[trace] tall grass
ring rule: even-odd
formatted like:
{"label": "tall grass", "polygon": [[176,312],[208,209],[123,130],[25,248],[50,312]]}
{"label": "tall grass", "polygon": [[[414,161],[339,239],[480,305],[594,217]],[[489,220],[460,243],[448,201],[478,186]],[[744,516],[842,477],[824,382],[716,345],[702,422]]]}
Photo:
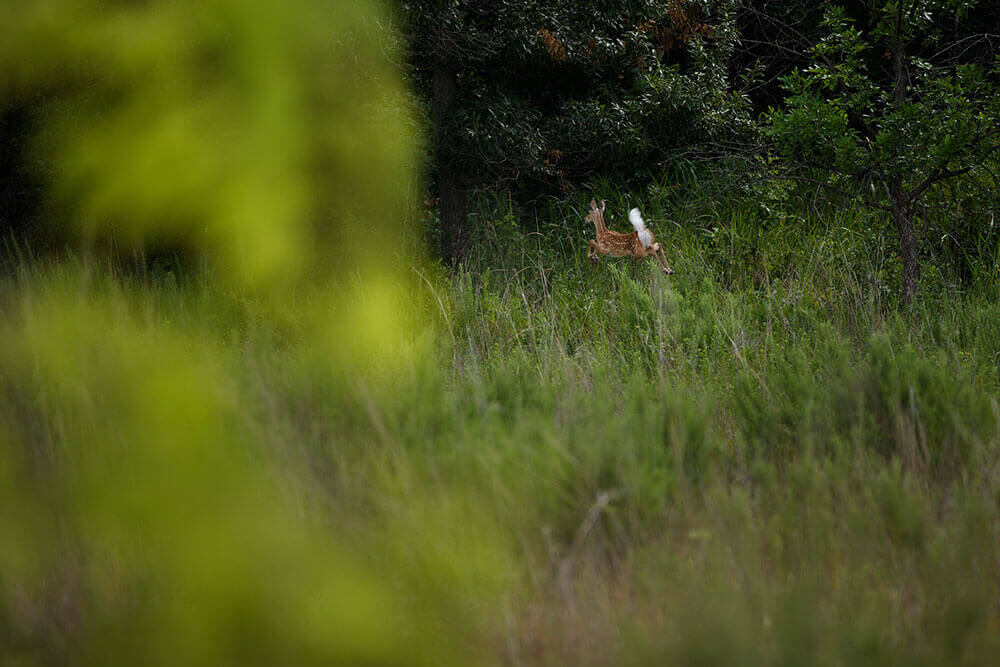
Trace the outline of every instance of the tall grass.
{"label": "tall grass", "polygon": [[[477,256],[451,284],[455,400],[477,403],[487,479],[495,477],[497,451],[508,466],[503,496],[523,498],[524,531],[543,534],[534,566],[556,572],[544,627],[521,627],[529,641],[544,643],[553,661],[620,660],[618,640],[649,648],[636,659],[688,662],[988,662],[996,658],[997,587],[991,574],[997,555],[997,470],[1000,313],[995,286],[964,288],[929,270],[919,305],[904,312],[897,306],[898,266],[871,220],[858,211],[761,221],[742,209],[699,225],[671,226],[665,209],[649,211],[677,275],[665,278],[651,265],[607,258],[592,266],[583,258],[587,231],[581,215],[567,207],[534,233],[523,234],[507,224],[482,224]],[[565,562],[575,564],[572,591],[566,586]],[[624,212],[633,203],[620,196],[610,210]]]}
{"label": "tall grass", "polygon": [[[136,508],[134,517],[177,537],[164,545],[134,535],[155,567],[200,544],[217,550],[267,580],[283,570],[263,554],[285,540],[277,561],[306,572],[260,588],[225,577],[204,593],[233,641],[246,641],[255,623],[286,633],[285,658],[303,641],[317,660],[534,664],[994,664],[999,655],[1000,467],[1000,310],[994,285],[969,288],[931,277],[917,306],[902,312],[894,300],[899,273],[865,216],[852,211],[760,221],[747,209],[675,226],[655,192],[644,209],[678,274],[664,277],[651,262],[585,260],[586,227],[572,205],[555,203],[541,224],[495,203],[481,205],[474,255],[455,275],[421,271],[407,288],[433,327],[414,330],[391,365],[345,366],[270,309],[210,287],[210,276],[110,276],[81,261],[27,263],[2,281],[4,431],[23,454],[4,468],[7,477],[44,485],[79,448],[95,448],[83,479],[120,460],[154,470],[110,478],[125,499],[136,474],[164,483],[147,500],[179,492],[153,472],[160,465],[220,489],[184,492],[186,512],[244,500],[254,515],[231,531],[221,530],[241,509],[210,513],[191,526],[164,509]],[[26,566],[32,548],[15,549],[0,588],[8,654],[56,663],[83,645],[102,657],[93,639],[138,608],[143,638],[158,637],[163,601],[145,589],[174,584],[187,594],[227,570],[193,559],[163,574],[157,567],[89,578],[74,573],[104,561],[71,540],[26,532],[61,545],[46,565]],[[170,397],[195,384],[193,403],[178,417],[134,397],[148,376]],[[104,314],[83,331],[59,329],[67,304],[84,297]],[[165,449],[135,460],[115,448],[148,428],[160,429]],[[310,581],[357,596],[310,613]],[[77,529],[116,525],[101,508],[68,512]],[[154,357],[161,351],[187,361],[180,369],[161,369]],[[176,462],[169,442],[202,438]],[[62,615],[62,599],[104,615]],[[79,591],[78,581],[118,582],[99,593]],[[70,487],[65,499],[120,497]],[[273,621],[266,605],[275,598],[292,620]],[[70,376],[44,370],[67,360],[80,364]],[[123,376],[134,393],[103,394]],[[175,631],[194,621],[174,611]],[[613,212],[626,211],[623,195],[608,204]],[[254,492],[247,480],[268,480]],[[199,446],[212,455],[202,467]]]}

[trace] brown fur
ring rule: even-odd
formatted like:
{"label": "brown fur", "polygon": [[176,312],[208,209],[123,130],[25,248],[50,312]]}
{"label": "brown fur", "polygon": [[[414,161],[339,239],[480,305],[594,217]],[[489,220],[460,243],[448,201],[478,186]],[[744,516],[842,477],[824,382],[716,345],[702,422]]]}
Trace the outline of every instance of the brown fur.
{"label": "brown fur", "polygon": [[671,274],[675,272],[669,267],[665,254],[659,244],[653,238],[649,248],[643,247],[638,237],[638,232],[622,233],[608,230],[605,225],[604,220],[605,201],[601,202],[599,207],[596,201],[592,200],[590,213],[584,218],[595,225],[596,238],[589,241],[588,258],[597,261],[600,254],[616,257],[632,257],[641,259],[652,255],[656,259],[664,273]]}

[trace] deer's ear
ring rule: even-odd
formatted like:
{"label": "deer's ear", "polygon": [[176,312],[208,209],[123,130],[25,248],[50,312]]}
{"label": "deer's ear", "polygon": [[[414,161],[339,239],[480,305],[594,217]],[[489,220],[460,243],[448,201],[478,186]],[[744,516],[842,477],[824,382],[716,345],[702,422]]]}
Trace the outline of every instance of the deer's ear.
{"label": "deer's ear", "polygon": [[600,209],[602,213],[604,212],[606,204],[606,200],[602,200],[600,203]]}
{"label": "deer's ear", "polygon": [[592,210],[598,208],[596,200],[592,199],[590,205]]}

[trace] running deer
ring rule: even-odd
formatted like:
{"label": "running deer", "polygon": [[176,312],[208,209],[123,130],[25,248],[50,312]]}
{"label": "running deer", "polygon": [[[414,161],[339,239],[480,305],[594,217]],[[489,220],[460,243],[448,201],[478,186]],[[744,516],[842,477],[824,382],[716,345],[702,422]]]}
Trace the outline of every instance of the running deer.
{"label": "running deer", "polygon": [[633,208],[629,213],[629,219],[636,231],[629,233],[621,233],[608,230],[604,222],[605,200],[601,201],[599,207],[596,201],[592,199],[590,212],[585,219],[595,225],[596,239],[589,241],[588,257],[596,262],[601,254],[617,257],[631,256],[640,259],[652,255],[657,261],[665,274],[671,274],[675,272],[670,268],[660,244],[656,242],[651,232],[645,225],[638,208]]}

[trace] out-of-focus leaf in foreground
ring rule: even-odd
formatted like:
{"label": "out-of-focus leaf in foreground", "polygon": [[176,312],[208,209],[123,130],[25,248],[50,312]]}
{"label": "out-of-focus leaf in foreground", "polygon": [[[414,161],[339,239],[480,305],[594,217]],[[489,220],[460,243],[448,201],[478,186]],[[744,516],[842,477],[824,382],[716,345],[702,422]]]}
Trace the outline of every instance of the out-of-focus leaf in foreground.
{"label": "out-of-focus leaf in foreground", "polygon": [[[24,267],[0,284],[0,661],[6,664],[439,664],[452,662],[469,618],[446,582],[481,582],[460,557],[465,547],[485,569],[501,568],[489,540],[460,530],[464,510],[438,520],[434,501],[401,508],[381,536],[356,517],[362,498],[332,506],[311,499],[307,483],[287,482],[300,462],[278,464],[257,418],[258,396],[299,371],[329,388],[320,411],[338,412],[338,401],[367,379],[385,382],[385,370],[416,362],[424,324],[410,284],[413,245],[403,232],[415,139],[400,78],[391,66],[377,3],[308,0],[103,2],[96,0],[44,0],[5,4],[0,34],[0,103],[27,108],[31,162],[42,185],[47,215],[85,258]],[[197,260],[184,288],[159,292],[140,281],[109,274],[109,254],[163,244]],[[278,370],[249,389],[241,369],[251,368],[249,331],[265,332]],[[337,431],[321,444],[335,456],[370,445]],[[459,549],[438,557],[431,546],[464,533]],[[418,535],[423,553],[407,553]],[[357,488],[378,483],[362,477]]]}

